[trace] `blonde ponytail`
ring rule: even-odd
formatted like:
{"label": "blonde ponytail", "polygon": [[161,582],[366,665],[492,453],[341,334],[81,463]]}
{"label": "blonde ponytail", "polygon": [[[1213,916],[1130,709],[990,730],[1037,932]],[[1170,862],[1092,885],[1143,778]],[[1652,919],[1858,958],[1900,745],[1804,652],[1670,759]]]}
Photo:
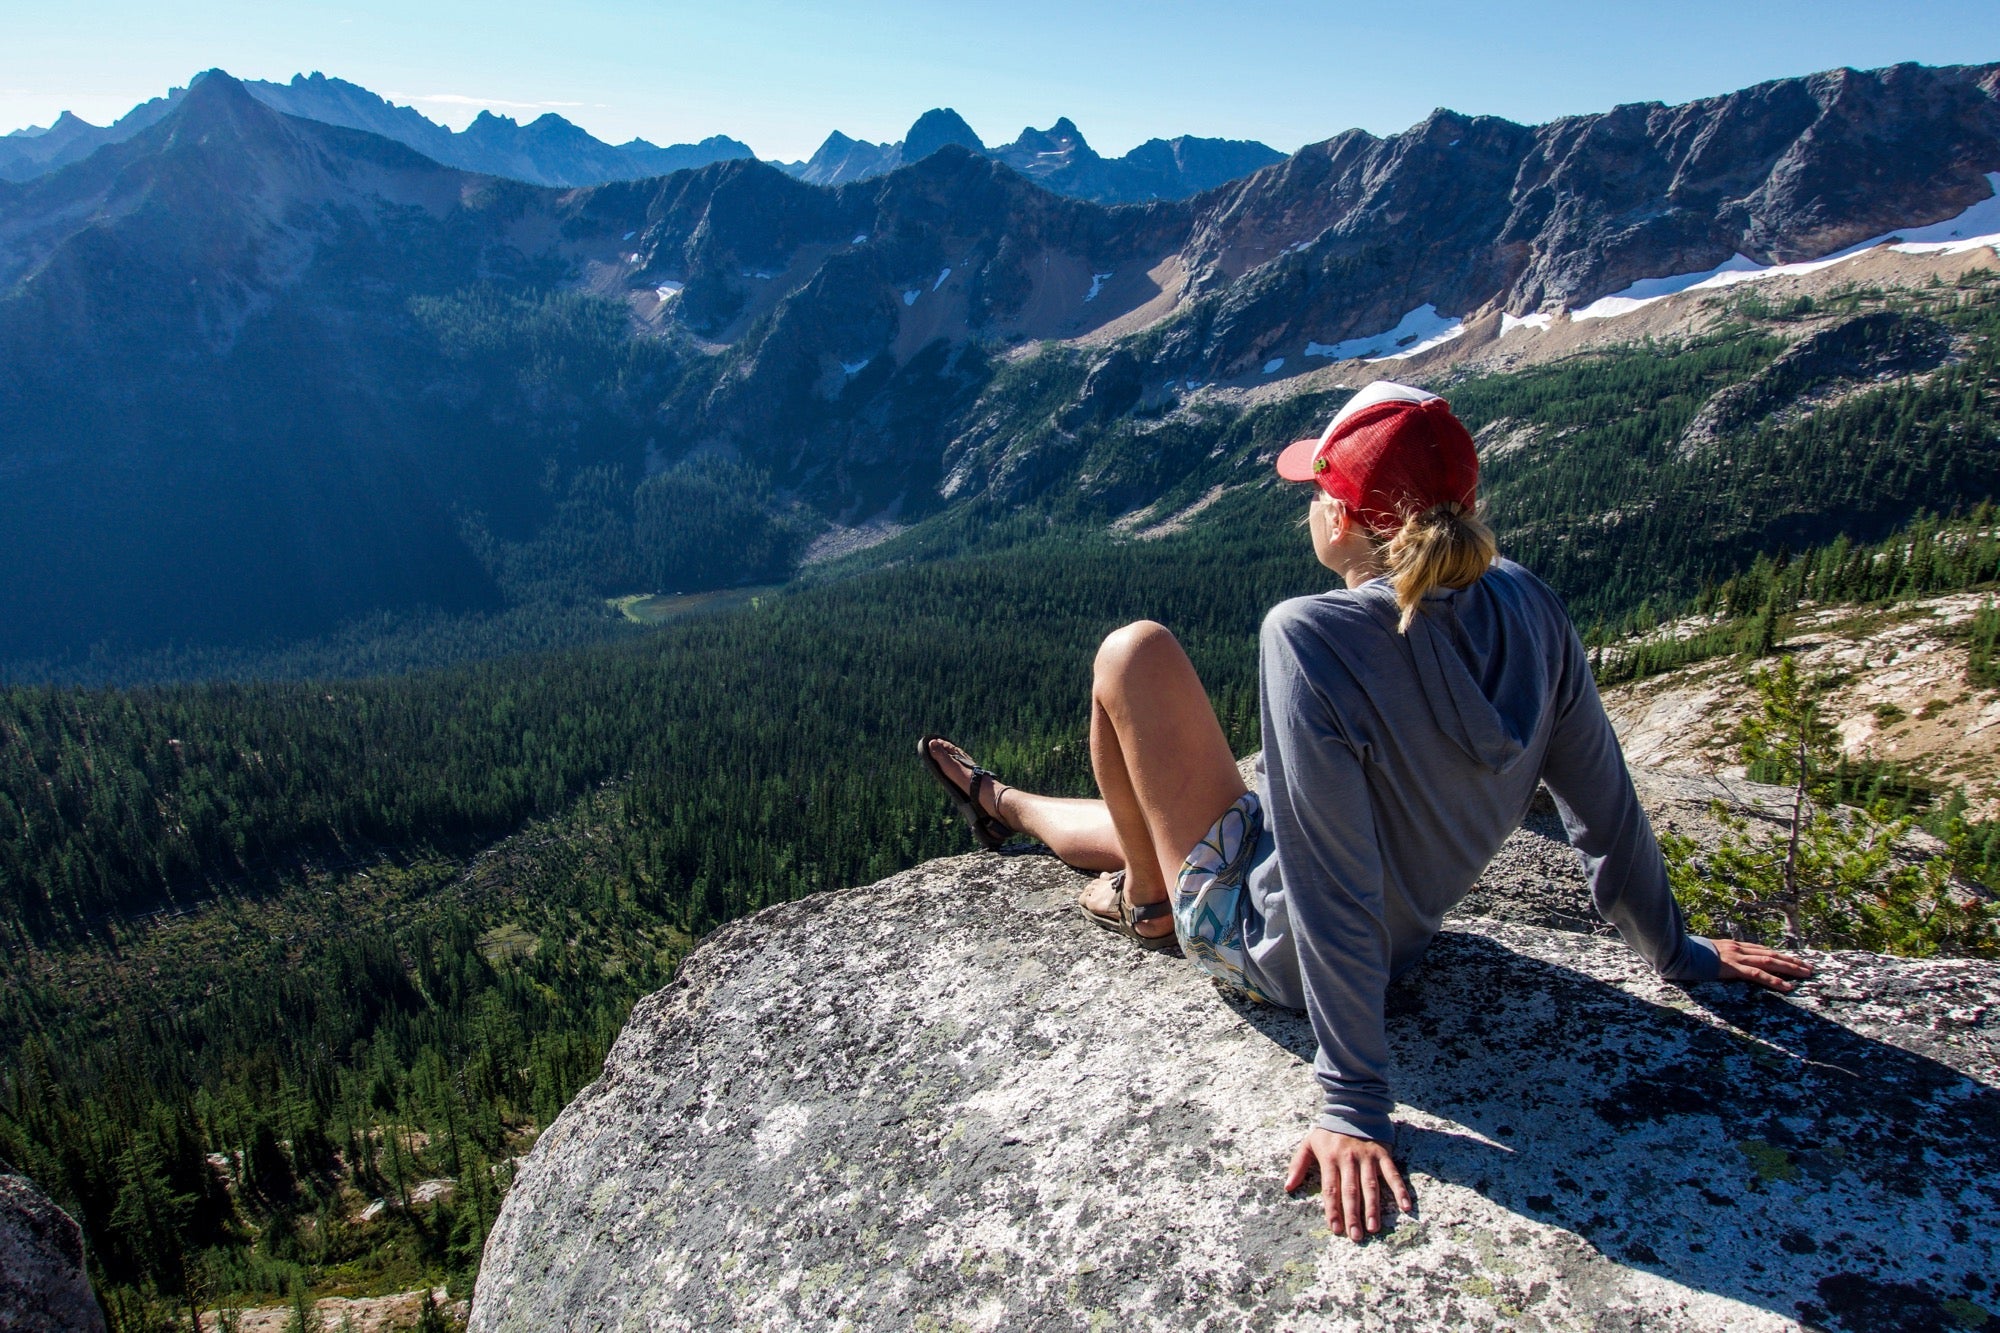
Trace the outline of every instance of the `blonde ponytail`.
{"label": "blonde ponytail", "polygon": [[1401,611],[1399,630],[1406,635],[1425,595],[1438,587],[1462,589],[1479,580],[1498,553],[1493,533],[1470,508],[1455,501],[1444,501],[1408,518],[1384,548],[1387,573]]}

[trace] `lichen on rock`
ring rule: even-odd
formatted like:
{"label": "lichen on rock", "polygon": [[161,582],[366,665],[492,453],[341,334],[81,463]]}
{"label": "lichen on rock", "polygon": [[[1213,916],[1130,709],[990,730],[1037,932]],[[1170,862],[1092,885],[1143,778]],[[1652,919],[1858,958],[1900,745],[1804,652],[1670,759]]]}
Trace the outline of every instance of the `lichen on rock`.
{"label": "lichen on rock", "polygon": [[82,1234],[77,1224],[26,1177],[10,1172],[0,1163],[0,1330],[34,1330],[38,1333],[104,1333],[105,1321],[86,1274]]}
{"label": "lichen on rock", "polygon": [[1660,981],[1616,939],[1489,918],[1457,918],[1389,999],[1398,1141],[1420,1208],[1362,1247],[1325,1232],[1317,1197],[1286,1197],[1280,1175],[1318,1102],[1304,1017],[1229,997],[1184,960],[1143,952],[1077,918],[1074,875],[1048,858],[977,855],[930,863],[876,885],[780,906],[721,930],[691,956],[673,985],[640,1003],[597,1080],[549,1128],[525,1164],[489,1240],[470,1323],[480,1333],[557,1328],[1357,1328],[1951,1328],[2000,1309],[1992,1242],[2000,1207],[1993,964],[1835,955],[1796,998]]}

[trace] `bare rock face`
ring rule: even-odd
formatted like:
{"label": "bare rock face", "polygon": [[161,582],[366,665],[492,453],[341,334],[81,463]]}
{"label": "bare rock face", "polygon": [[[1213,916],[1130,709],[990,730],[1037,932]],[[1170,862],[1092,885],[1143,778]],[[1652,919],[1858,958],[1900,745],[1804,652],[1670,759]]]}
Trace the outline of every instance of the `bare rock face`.
{"label": "bare rock face", "polygon": [[[1663,984],[1615,939],[1486,918],[1458,919],[1389,998],[1399,1152],[1420,1199],[1417,1213],[1362,1247],[1327,1235],[1317,1197],[1286,1197],[1280,1176],[1317,1103],[1304,1016],[1232,999],[1183,959],[1144,952],[1080,920],[1071,899],[1081,880],[1048,858],[977,855],[931,863],[876,885],[779,907],[721,930],[691,957],[673,985],[640,1003],[597,1080],[554,1122],[526,1162],[489,1240],[470,1323],[480,1333],[557,1328],[1153,1328],[1930,1329],[1978,1325],[2000,1308],[1992,1240],[2000,1218],[1999,965],[1837,955],[1794,1000],[1715,985]],[[1529,880],[1543,846],[1489,878]]]}
{"label": "bare rock face", "polygon": [[24,1176],[0,1171],[0,1330],[35,1330],[39,1333],[103,1333],[106,1325],[85,1273],[82,1237],[77,1224]]}

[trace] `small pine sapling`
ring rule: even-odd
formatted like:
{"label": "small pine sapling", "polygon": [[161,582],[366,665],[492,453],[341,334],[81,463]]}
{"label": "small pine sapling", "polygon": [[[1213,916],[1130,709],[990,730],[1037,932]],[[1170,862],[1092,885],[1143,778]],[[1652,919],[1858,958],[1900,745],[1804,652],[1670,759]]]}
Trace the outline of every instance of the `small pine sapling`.
{"label": "small pine sapling", "polygon": [[1975,856],[1970,828],[1960,819],[1943,855],[1911,862],[1897,858],[1896,849],[1915,824],[1880,800],[1859,808],[1839,806],[1840,749],[1837,734],[1822,716],[1824,683],[1801,678],[1793,657],[1749,676],[1759,706],[1737,729],[1738,753],[1753,780],[1790,787],[1789,808],[1774,827],[1755,828],[1752,820],[1717,803],[1714,814],[1725,830],[1715,849],[1703,852],[1691,838],[1669,833],[1660,838],[1672,885],[1697,932],[1790,947],[1855,948],[1917,956],[1941,953],[1984,955],[2000,951],[1994,930],[2000,914],[1990,897],[1961,882],[1954,869]]}

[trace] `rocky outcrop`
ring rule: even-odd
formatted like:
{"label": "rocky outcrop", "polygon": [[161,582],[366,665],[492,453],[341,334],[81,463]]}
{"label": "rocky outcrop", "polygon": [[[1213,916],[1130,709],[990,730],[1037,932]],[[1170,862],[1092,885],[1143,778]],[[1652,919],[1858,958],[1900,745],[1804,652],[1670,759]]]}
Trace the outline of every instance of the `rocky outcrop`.
{"label": "rocky outcrop", "polygon": [[38,1333],[103,1333],[106,1323],[93,1293],[85,1269],[82,1235],[77,1223],[45,1196],[31,1181],[0,1166],[0,1330],[34,1330]]}
{"label": "rocky outcrop", "polygon": [[1059,416],[1060,424],[1068,430],[1111,420],[1129,410],[1138,402],[1142,392],[1144,371],[1137,359],[1127,350],[1121,348],[1114,351],[1090,371],[1076,401],[1065,408]]}
{"label": "rocky outcrop", "polygon": [[[1286,1197],[1279,1176],[1315,1104],[1311,1035],[1301,1016],[1232,999],[1184,960],[1141,952],[1077,918],[1074,875],[1050,859],[977,855],[929,864],[871,887],[795,902],[725,928],[690,957],[672,986],[640,1003],[597,1080],[548,1129],[522,1168],[489,1241],[470,1323],[478,1331],[588,1327],[1157,1328],[1929,1329],[1977,1325],[1998,1309],[1992,1236],[2000,1215],[2000,965],[1838,955],[1794,998],[1659,982],[1617,940],[1486,916],[1457,918],[1389,1002],[1400,1153],[1419,1196],[1418,1212],[1360,1248],[1324,1232],[1317,1199]],[[1489,872],[1488,899],[1513,903],[1547,879],[1540,865],[1569,854],[1546,825]],[[1558,891],[1547,915],[1590,925]]]}
{"label": "rocky outcrop", "polygon": [[1950,333],[1933,318],[1883,309],[1836,322],[1805,335],[1750,379],[1718,391],[1703,405],[1682,435],[1677,447],[1683,457],[1692,457],[1730,433],[1774,419],[1780,424],[1791,424],[1810,412],[1817,403],[1859,388],[1935,369],[1953,352]]}

